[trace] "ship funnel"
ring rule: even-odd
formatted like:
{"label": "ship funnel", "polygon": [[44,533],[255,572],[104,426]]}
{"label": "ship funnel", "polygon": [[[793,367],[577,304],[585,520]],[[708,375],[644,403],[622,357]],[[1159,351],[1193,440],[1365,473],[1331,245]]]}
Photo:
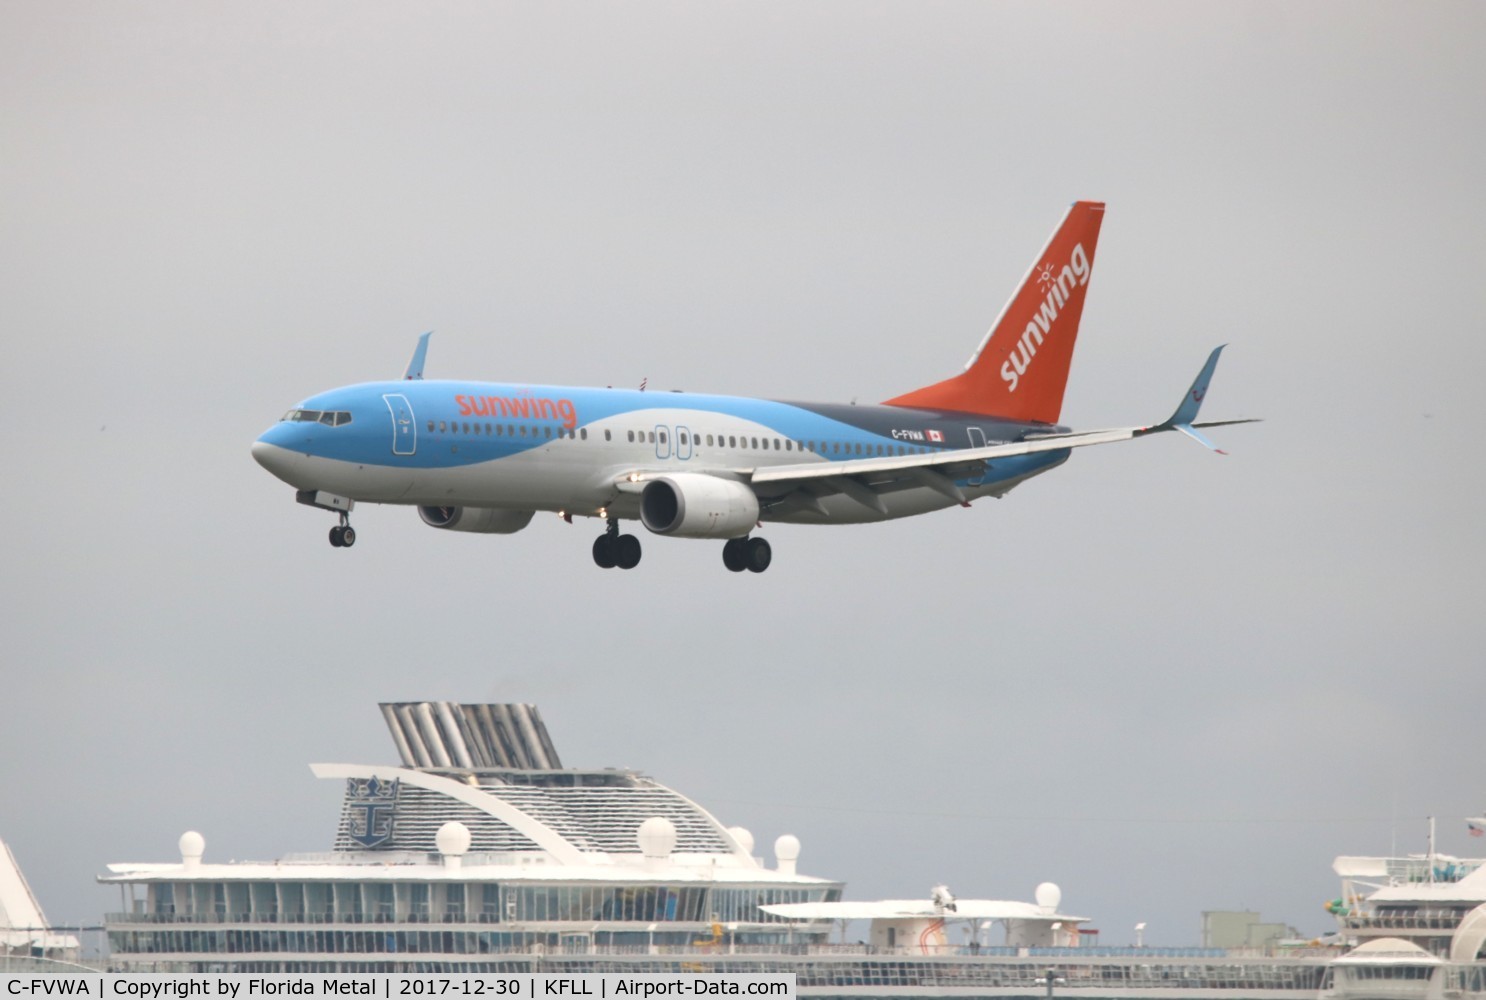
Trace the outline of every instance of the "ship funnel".
{"label": "ship funnel", "polygon": [[380,708],[405,768],[559,770],[563,767],[536,706],[528,704],[460,704],[452,702],[425,702],[417,703],[381,703]]}

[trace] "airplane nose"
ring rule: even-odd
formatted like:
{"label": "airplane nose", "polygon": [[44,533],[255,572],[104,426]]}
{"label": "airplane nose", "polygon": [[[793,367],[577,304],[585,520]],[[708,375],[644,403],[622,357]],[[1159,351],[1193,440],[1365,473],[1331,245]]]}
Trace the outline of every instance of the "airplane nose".
{"label": "airplane nose", "polygon": [[298,456],[293,452],[260,438],[251,445],[252,457],[265,469],[280,479],[293,485],[293,477]]}

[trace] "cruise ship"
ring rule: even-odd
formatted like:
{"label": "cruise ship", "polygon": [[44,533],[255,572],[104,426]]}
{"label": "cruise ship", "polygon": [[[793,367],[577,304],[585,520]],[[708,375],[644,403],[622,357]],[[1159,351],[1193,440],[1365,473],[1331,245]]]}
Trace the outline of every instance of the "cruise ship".
{"label": "cruise ship", "polygon": [[[757,856],[748,830],[724,825],[698,804],[639,771],[564,768],[538,711],[530,704],[384,703],[380,709],[401,761],[398,765],[314,764],[314,776],[336,782],[343,798],[330,850],[259,863],[209,863],[203,836],[191,830],[180,837],[178,861],[113,864],[99,881],[118,887],[122,906],[105,919],[112,968],[119,972],[285,972],[544,973],[795,973],[801,996],[1024,996],[1297,998],[1486,998],[1486,965],[1476,952],[1439,954],[1438,941],[1374,936],[1349,956],[1328,948],[1299,948],[1280,955],[1210,949],[1104,948],[1091,943],[1087,918],[1063,912],[1060,888],[1047,882],[1036,887],[1031,901],[957,898],[941,885],[925,899],[854,902],[843,899],[844,883],[799,872],[800,842],[788,834],[774,841],[771,861]],[[861,945],[832,941],[850,920],[867,922],[870,939]],[[1485,908],[1456,923],[1475,927]],[[1472,887],[1478,869],[1454,885]]]}

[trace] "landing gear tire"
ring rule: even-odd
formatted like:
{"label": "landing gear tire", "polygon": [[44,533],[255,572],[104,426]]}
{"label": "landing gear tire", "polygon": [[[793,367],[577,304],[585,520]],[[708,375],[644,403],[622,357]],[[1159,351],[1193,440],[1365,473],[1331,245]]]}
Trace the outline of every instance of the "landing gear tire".
{"label": "landing gear tire", "polygon": [[354,545],[356,540],[356,532],[350,525],[346,525],[341,530],[341,547],[350,547]]}
{"label": "landing gear tire", "polygon": [[642,549],[639,539],[629,534],[623,534],[613,539],[612,550],[614,558],[614,564],[619,568],[625,570],[632,569],[639,564],[642,554]]}
{"label": "landing gear tire", "polygon": [[747,570],[756,573],[761,573],[767,570],[772,560],[772,549],[768,541],[763,538],[752,538],[747,541],[746,558]]}
{"label": "landing gear tire", "polygon": [[594,561],[599,567],[605,569],[614,568],[617,564],[615,548],[615,537],[608,534],[598,536],[593,545],[592,552]]}
{"label": "landing gear tire", "polygon": [[343,539],[343,528],[337,525],[329,530],[329,538],[330,544],[334,547],[343,547],[345,543]]}
{"label": "landing gear tire", "polygon": [[726,568],[732,572],[742,572],[747,568],[746,561],[746,550],[748,539],[728,539],[723,548],[723,561]]}

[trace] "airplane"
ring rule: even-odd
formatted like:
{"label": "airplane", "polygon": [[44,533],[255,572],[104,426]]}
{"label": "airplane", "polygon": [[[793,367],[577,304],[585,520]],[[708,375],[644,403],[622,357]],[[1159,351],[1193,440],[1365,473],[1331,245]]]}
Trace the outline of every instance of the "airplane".
{"label": "airplane", "polygon": [[345,386],[307,398],[253,442],[252,455],[264,468],[296,489],[297,502],[339,514],[329,542],[348,549],[357,539],[348,517],[357,502],[414,505],[425,524],[448,531],[509,535],[527,526],[537,511],[602,519],[606,526],[591,548],[598,567],[632,569],[641,561],[641,540],[619,526],[633,520],[658,536],[718,540],[728,571],[763,573],[773,561],[770,542],[756,531],[768,523],[857,524],[918,515],[996,496],[1067,461],[1074,449],[1176,430],[1221,453],[1199,430],[1248,420],[1196,421],[1223,346],[1212,351],[1181,403],[1167,420],[1152,426],[1075,431],[1058,423],[1105,205],[1081,200],[1074,203],[960,373],[876,405],[821,404],[678,392],[424,379],[430,333],[422,334],[402,379]]}

